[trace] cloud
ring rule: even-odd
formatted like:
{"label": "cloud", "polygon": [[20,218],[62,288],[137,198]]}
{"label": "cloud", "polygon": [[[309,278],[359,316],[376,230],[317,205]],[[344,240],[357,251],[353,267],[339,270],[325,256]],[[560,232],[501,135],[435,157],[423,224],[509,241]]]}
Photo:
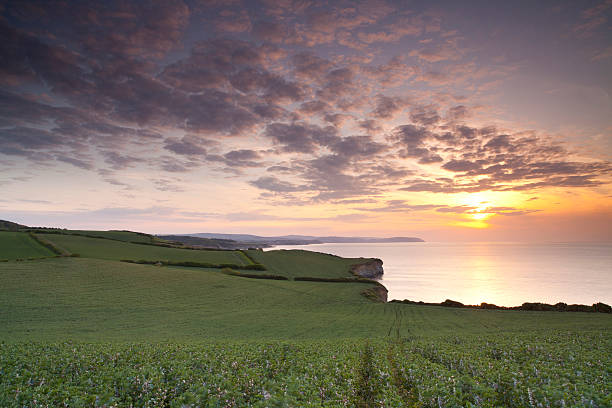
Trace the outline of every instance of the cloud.
{"label": "cloud", "polygon": [[341,139],[330,146],[331,151],[343,157],[354,157],[358,156],[367,157],[377,157],[381,153],[388,150],[388,146],[384,144],[378,143],[372,140],[371,136],[350,136]]}
{"label": "cloud", "polygon": [[473,212],[477,207],[462,205],[461,206],[441,207],[437,208],[436,210],[437,212],[448,213],[457,213],[462,214],[466,213]]}
{"label": "cloud", "polygon": [[208,143],[208,141],[194,136],[185,136],[180,139],[172,138],[167,139],[165,142],[164,148],[174,153],[181,155],[191,156],[196,155],[204,155],[208,152],[205,147]]}
{"label": "cloud", "polygon": [[402,98],[398,97],[391,97],[383,95],[378,95],[376,101],[376,105],[372,113],[374,117],[378,118],[387,119],[392,117],[402,109],[405,104],[405,102]]}
{"label": "cloud", "polygon": [[478,170],[482,168],[482,165],[478,163],[465,160],[451,160],[443,165],[442,168],[450,171],[457,172],[466,172],[474,170]]}
{"label": "cloud", "polygon": [[143,161],[143,159],[129,155],[122,155],[117,152],[108,150],[101,153],[105,158],[105,162],[111,166],[115,170],[120,170],[131,167],[135,164]]}
{"label": "cloud", "polygon": [[402,57],[398,56],[393,56],[386,64],[361,66],[361,72],[370,79],[378,81],[384,86],[398,86],[415,76],[417,69],[416,67],[405,64]]}
{"label": "cloud", "polygon": [[[434,11],[410,10],[382,1],[370,1],[328,4],[304,1],[263,2],[260,7],[245,7],[239,2],[184,2],[177,0],[154,5],[147,2],[72,3],[34,0],[19,5],[10,1],[0,12],[0,83],[0,154],[46,167],[64,162],[78,170],[93,170],[106,182],[125,188],[123,170],[149,171],[155,189],[175,192],[184,187],[176,177],[203,166],[228,174],[262,190],[271,201],[306,202],[362,200],[393,191],[450,193],[484,191],[532,191],[552,187],[567,189],[608,185],[611,168],[610,161],[588,159],[537,132],[476,126],[487,121],[481,98],[488,96],[482,85],[512,73],[512,64],[500,58],[487,64],[475,50],[462,47],[470,33],[450,32]],[[585,9],[575,30],[577,34],[598,33],[607,21],[610,1]],[[607,50],[598,43],[597,61],[606,57]],[[391,203],[387,206],[410,209],[411,203]],[[395,48],[390,44],[401,40],[406,48]],[[499,211],[508,215],[526,210]]]}
{"label": "cloud", "polygon": [[186,190],[177,184],[178,180],[174,179],[153,179],[152,182],[154,186],[158,191],[167,192],[178,193],[183,192]]}
{"label": "cloud", "polygon": [[238,33],[250,30],[251,26],[251,22],[248,13],[244,10],[238,11],[228,10],[224,10],[219,13],[219,18],[215,22],[216,29],[220,31],[235,33]]}
{"label": "cloud", "polygon": [[288,37],[289,33],[289,28],[283,24],[278,22],[266,21],[257,21],[253,26],[251,33],[258,39],[274,43],[281,43]]}
{"label": "cloud", "polygon": [[605,26],[608,20],[607,10],[612,7],[612,0],[606,0],[600,2],[598,5],[590,7],[582,11],[581,16],[581,21],[572,27],[573,32],[580,37],[585,38],[592,37],[598,28]]}
{"label": "cloud", "polygon": [[597,61],[607,59],[612,57],[612,46],[608,46],[608,47],[595,53],[591,59],[593,61]]}
{"label": "cloud", "polygon": [[326,75],[327,73],[333,66],[332,62],[308,52],[302,52],[294,55],[292,58],[292,62],[295,74],[302,77],[313,80],[317,80]]}
{"label": "cloud", "polygon": [[440,121],[440,117],[438,114],[437,109],[433,106],[420,106],[411,108],[410,116],[411,120],[415,123],[424,126],[431,126],[435,124]]}
{"label": "cloud", "polygon": [[279,123],[270,123],[265,130],[265,135],[270,138],[277,144],[281,145],[282,150],[286,152],[313,153],[320,147],[329,145],[337,140],[337,131],[335,127],[329,126],[325,127],[304,123],[295,123],[291,124]]}
{"label": "cloud", "polygon": [[409,53],[410,56],[415,56],[420,59],[430,63],[434,63],[442,61],[459,60],[463,55],[463,51],[458,45],[459,38],[455,37],[444,39],[438,42],[434,42],[428,43],[428,45],[418,50],[414,50]]}
{"label": "cloud", "polygon": [[284,193],[291,192],[304,191],[307,187],[289,183],[272,176],[265,176],[249,182],[253,186],[257,187],[257,188],[274,192]]}

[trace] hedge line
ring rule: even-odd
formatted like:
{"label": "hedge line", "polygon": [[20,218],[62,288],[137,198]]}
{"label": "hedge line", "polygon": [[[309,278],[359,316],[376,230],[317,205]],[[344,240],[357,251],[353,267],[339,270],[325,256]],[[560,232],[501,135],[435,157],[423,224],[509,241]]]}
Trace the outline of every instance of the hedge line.
{"label": "hedge line", "polygon": [[[110,240],[114,241],[140,244],[151,245],[156,245],[151,243],[131,241],[127,241],[115,238],[108,237],[81,233],[75,232],[70,232],[62,230],[36,230],[29,229],[23,231],[31,233],[36,232],[36,234],[48,234],[71,235],[85,237],[90,238]],[[153,237],[147,234],[134,232],[130,231],[117,231],[120,232],[128,232],[152,238]]]}
{"label": "hedge line", "polygon": [[[47,229],[43,230],[30,229],[22,230],[30,233],[35,232],[38,234],[56,234],[80,236],[90,238],[102,239],[135,244],[144,245],[155,246],[180,249],[193,250],[220,251],[236,251],[233,249],[196,247],[190,246],[186,246],[182,243],[162,242],[157,241],[155,236],[143,233],[124,230],[112,230],[110,231],[127,232],[151,238],[151,242],[129,241],[109,237],[73,232],[65,231],[60,229],[56,230]],[[247,258],[256,264],[251,257],[247,255]]]}
{"label": "hedge line", "polygon": [[240,252],[253,264],[258,264],[258,262],[244,250],[238,250],[238,252]]}
{"label": "hedge line", "polygon": [[596,303],[591,306],[579,304],[568,304],[561,302],[554,305],[543,303],[524,303],[520,306],[508,307],[491,304],[483,302],[479,305],[465,305],[462,303],[448,299],[440,303],[432,303],[420,301],[412,301],[407,299],[401,300],[393,299],[391,303],[398,303],[416,305],[436,306],[458,308],[480,309],[489,310],[507,310],[530,311],[548,311],[567,312],[612,313],[612,308],[611,306],[601,302]]}
{"label": "hedge line", "polygon": [[223,268],[221,272],[228,275],[255,279],[259,279],[282,280],[289,280],[287,277],[279,275],[267,274],[247,274],[236,271],[230,268]]}
{"label": "hedge line", "polygon": [[377,286],[384,287],[381,283],[375,280],[364,278],[349,278],[351,277],[343,278],[328,278],[306,277],[295,277],[294,280],[297,281],[312,281],[316,282],[347,283],[360,283],[373,284]]}
{"label": "hedge line", "polygon": [[265,271],[266,269],[264,265],[260,264],[243,265],[229,264],[215,264],[198,262],[190,261],[168,261],[132,260],[121,260],[121,262],[133,263],[138,264],[146,264],[153,265],[160,264],[166,266],[179,266],[190,267],[211,268],[218,269],[229,268],[245,270],[254,270]]}
{"label": "hedge line", "polygon": [[38,236],[32,232],[28,232],[29,236],[37,242],[43,246],[49,249],[54,253],[61,256],[72,256],[72,254],[68,251],[43,238]]}

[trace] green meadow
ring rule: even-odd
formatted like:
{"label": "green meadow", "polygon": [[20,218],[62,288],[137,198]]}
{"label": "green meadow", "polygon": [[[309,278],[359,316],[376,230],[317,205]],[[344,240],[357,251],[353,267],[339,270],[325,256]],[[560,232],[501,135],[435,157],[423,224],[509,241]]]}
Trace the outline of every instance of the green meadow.
{"label": "green meadow", "polygon": [[352,276],[349,271],[350,266],[364,261],[364,259],[354,258],[343,258],[332,255],[300,250],[280,250],[268,251],[250,250],[246,253],[257,262],[266,266],[269,273],[285,276],[289,278],[302,277],[329,278],[348,278]]}
{"label": "green meadow", "polygon": [[51,250],[43,246],[30,237],[28,234],[19,232],[0,231],[0,260],[11,260],[27,258],[38,258],[52,256],[56,255]]}
{"label": "green meadow", "polygon": [[[0,407],[68,406],[73,407],[181,407],[304,406],[391,407],[607,407],[612,405],[612,316],[608,314],[479,310],[375,302],[361,295],[372,283],[295,281],[295,277],[348,278],[350,266],[365,259],[347,259],[306,251],[234,251],[211,251],[136,244],[115,235],[99,239],[68,233],[38,235],[79,257],[30,258],[55,255],[23,232],[0,232],[1,255],[10,261],[0,263]],[[176,267],[126,263],[120,259],[190,261],[206,263],[262,263],[267,269],[263,274],[283,275],[290,280],[255,279],[229,275],[217,268]]]}
{"label": "green meadow", "polygon": [[82,257],[88,258],[114,260],[144,260],[151,261],[196,262],[216,264],[228,264],[247,265],[251,263],[248,258],[238,251],[191,250],[179,248],[168,248],[163,246],[139,244],[108,239],[86,237],[78,235],[60,234],[40,234],[40,236],[65,249],[72,253],[78,254]]}

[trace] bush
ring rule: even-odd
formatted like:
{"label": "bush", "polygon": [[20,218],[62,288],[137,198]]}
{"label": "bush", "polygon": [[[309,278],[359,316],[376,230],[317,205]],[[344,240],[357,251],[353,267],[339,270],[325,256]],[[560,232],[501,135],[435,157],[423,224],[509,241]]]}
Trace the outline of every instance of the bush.
{"label": "bush", "polygon": [[223,268],[221,272],[228,275],[248,278],[257,279],[283,280],[288,280],[288,278],[284,276],[279,275],[265,274],[247,274],[236,271],[230,268]]}

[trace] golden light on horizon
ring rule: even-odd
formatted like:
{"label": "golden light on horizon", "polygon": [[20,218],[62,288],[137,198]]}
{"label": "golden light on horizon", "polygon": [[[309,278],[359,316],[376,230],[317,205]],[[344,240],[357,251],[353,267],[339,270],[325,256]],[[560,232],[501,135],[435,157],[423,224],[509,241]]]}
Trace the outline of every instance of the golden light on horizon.
{"label": "golden light on horizon", "polygon": [[461,221],[453,223],[450,225],[465,227],[471,228],[480,229],[488,228],[490,226],[485,221],[481,220],[474,220],[472,221]]}
{"label": "golden light on horizon", "polygon": [[494,214],[483,212],[485,213],[475,212],[469,214],[469,217],[475,220],[483,221],[489,218],[494,215]]}

